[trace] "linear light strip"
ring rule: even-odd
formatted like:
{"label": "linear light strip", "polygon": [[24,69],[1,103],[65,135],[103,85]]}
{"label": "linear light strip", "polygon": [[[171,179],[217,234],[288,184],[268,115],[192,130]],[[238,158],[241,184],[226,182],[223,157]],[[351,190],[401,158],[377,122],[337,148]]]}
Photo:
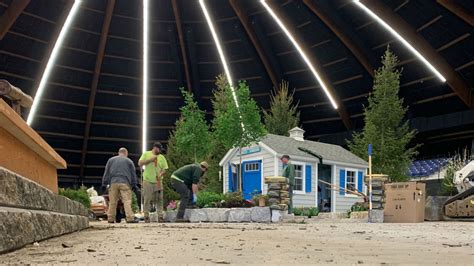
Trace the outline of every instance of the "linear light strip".
{"label": "linear light strip", "polygon": [[142,150],[143,152],[147,151],[147,143],[148,121],[148,103],[147,99],[148,95],[148,61],[149,57],[148,53],[149,33],[149,0],[143,0],[143,100],[142,107],[143,105],[142,122]]}
{"label": "linear light strip", "polygon": [[271,16],[283,31],[287,37],[292,43],[313,74],[325,93],[332,105],[334,109],[337,109],[338,107],[334,99],[329,90],[320,76],[306,55],[303,50],[283,23],[268,4],[264,0],[260,0],[260,2],[265,8]]}
{"label": "linear light strip", "polygon": [[239,104],[238,103],[236,94],[233,85],[233,83],[229,68],[223,51],[221,46],[220,41],[215,30],[212,20],[209,14],[206,6],[204,0],[199,0],[200,5],[206,19],[208,26],[210,30],[216,46],[222,63],[231,89],[235,104],[236,104],[237,108],[239,108]]}
{"label": "linear light strip", "polygon": [[56,61],[60,50],[66,36],[67,36],[70,27],[79,9],[82,0],[75,0],[73,5],[69,12],[64,24],[56,41],[53,48],[42,76],[34,98],[34,100],[27,119],[27,123],[30,127],[34,119],[37,111],[43,94],[51,73]]}
{"label": "linear light strip", "polygon": [[374,19],[380,24],[394,36],[419,59],[436,75],[441,82],[446,82],[446,78],[420,53],[407,41],[393,28],[388,24],[381,18],[373,12],[367,7],[359,0],[353,0],[353,2],[371,17]]}

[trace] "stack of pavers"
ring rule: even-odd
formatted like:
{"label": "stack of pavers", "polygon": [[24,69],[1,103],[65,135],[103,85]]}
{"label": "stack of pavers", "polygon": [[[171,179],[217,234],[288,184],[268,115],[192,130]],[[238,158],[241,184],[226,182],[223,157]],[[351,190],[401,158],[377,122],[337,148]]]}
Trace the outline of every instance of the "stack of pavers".
{"label": "stack of pavers", "polygon": [[288,191],[289,187],[287,178],[278,176],[271,177],[265,177],[265,183],[268,184],[268,189],[267,194],[269,198],[268,200],[270,207],[270,209],[284,211],[288,210],[289,200],[289,193]]}
{"label": "stack of pavers", "polygon": [[[369,222],[379,223],[383,222],[383,218],[384,194],[384,185],[388,180],[388,176],[381,174],[372,174],[372,211],[369,215]],[[368,176],[365,176],[365,180],[368,185],[369,183]]]}

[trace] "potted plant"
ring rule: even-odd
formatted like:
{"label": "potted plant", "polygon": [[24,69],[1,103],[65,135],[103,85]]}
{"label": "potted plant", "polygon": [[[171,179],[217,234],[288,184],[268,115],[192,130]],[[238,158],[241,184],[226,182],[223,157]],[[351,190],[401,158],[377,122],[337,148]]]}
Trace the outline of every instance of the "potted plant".
{"label": "potted plant", "polygon": [[265,207],[268,199],[268,195],[264,195],[260,192],[262,191],[258,191],[258,192],[253,193],[253,200],[255,203],[255,205],[258,205],[260,207]]}

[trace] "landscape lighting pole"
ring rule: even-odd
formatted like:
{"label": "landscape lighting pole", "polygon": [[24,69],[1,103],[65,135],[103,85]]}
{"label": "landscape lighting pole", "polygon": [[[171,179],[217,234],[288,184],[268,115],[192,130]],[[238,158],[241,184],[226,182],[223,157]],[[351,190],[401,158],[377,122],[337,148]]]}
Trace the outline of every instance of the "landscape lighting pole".
{"label": "landscape lighting pole", "polygon": [[369,159],[368,157],[369,163],[368,161],[369,165],[369,209],[371,212],[372,208],[372,157],[372,144],[368,144],[368,153]]}

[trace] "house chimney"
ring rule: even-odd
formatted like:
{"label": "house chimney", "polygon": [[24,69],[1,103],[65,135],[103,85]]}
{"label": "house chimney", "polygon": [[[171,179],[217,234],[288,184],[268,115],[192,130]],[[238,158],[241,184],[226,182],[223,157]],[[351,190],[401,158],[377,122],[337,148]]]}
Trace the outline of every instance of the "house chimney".
{"label": "house chimney", "polygon": [[292,138],[298,141],[304,141],[304,135],[305,131],[302,129],[298,127],[296,127],[290,130],[289,129],[290,138]]}

